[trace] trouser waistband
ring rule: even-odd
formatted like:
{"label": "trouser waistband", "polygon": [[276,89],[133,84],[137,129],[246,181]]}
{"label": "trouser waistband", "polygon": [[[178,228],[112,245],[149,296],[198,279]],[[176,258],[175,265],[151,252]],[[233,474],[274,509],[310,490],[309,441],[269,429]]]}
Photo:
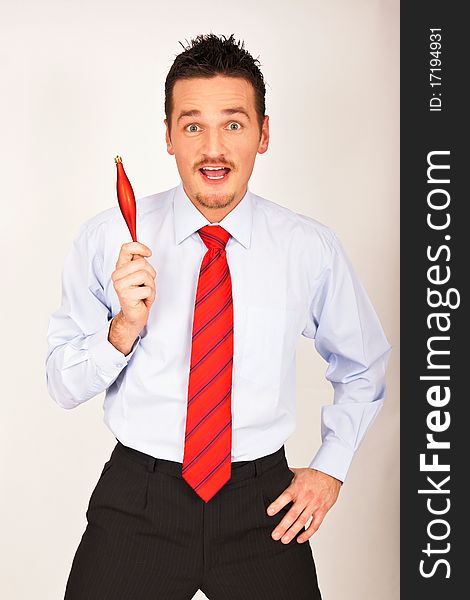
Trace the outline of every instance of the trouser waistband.
{"label": "trouser waistband", "polygon": [[[283,463],[287,464],[284,445],[275,452],[265,456],[253,460],[243,461],[236,461],[231,463],[231,482],[258,476],[276,465]],[[111,455],[123,455],[145,466],[148,471],[158,471],[181,478],[182,478],[182,463],[165,459],[157,458],[123,444],[117,439],[117,443]]]}

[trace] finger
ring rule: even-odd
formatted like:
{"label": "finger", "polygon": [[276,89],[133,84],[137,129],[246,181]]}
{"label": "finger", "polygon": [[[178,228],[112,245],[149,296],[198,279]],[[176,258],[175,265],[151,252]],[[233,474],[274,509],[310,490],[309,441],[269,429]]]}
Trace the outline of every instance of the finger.
{"label": "finger", "polygon": [[111,277],[114,282],[124,277],[129,274],[139,270],[147,270],[154,279],[156,276],[156,272],[152,265],[144,258],[140,257],[125,264],[115,271],[113,273]]}
{"label": "finger", "polygon": [[305,506],[300,505],[300,501],[296,501],[273,531],[272,534],[273,539],[279,539],[283,537],[288,529],[289,529],[298,518],[304,510]]}
{"label": "finger", "polygon": [[116,291],[120,292],[132,287],[133,286],[138,286],[144,284],[153,287],[154,285],[154,281],[150,274],[145,270],[138,270],[120,279],[116,280],[115,285]]}
{"label": "finger", "polygon": [[306,530],[297,538],[297,542],[302,543],[306,541],[316,533],[320,526],[324,518],[324,514],[318,513],[314,513],[313,518],[310,524]]}
{"label": "finger", "polygon": [[302,513],[298,517],[290,527],[286,530],[285,534],[281,537],[281,542],[286,544],[293,540],[300,530],[304,530],[306,524],[312,516],[311,511],[306,507]]}
{"label": "finger", "polygon": [[150,292],[147,296],[143,298],[144,302],[147,307],[151,305],[154,301],[156,296],[156,289],[154,288],[150,288],[149,286],[145,286],[145,289],[150,290]]}
{"label": "finger", "polygon": [[267,513],[271,516],[275,514],[282,508],[286,505],[293,500],[293,496],[288,487],[278,497],[277,499],[270,504],[267,508]]}
{"label": "finger", "polygon": [[116,265],[116,268],[120,268],[124,264],[132,260],[134,255],[147,256],[151,256],[152,252],[148,247],[143,244],[139,242],[130,242],[122,245]]}
{"label": "finger", "polygon": [[141,286],[134,288],[130,291],[129,298],[133,300],[153,300],[155,296],[155,290],[149,286]]}

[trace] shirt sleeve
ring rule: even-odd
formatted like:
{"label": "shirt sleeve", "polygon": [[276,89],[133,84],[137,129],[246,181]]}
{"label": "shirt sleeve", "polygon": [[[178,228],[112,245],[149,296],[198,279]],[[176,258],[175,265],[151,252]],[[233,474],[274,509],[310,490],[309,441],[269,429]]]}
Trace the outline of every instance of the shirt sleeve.
{"label": "shirt sleeve", "polygon": [[111,307],[107,305],[102,279],[102,260],[99,250],[99,226],[95,226],[92,231],[86,222],[81,227],[65,259],[62,275],[62,298],[60,308],[52,314],[47,332],[46,383],[49,394],[58,405],[67,409],[73,408],[106,390],[115,380],[128,363],[138,347],[141,337],[137,337],[129,354],[125,355],[112,345],[108,338],[110,323],[112,318]]}
{"label": "shirt sleeve", "polygon": [[314,339],[314,347],[328,363],[325,376],[332,384],[334,391],[334,402],[321,408],[321,432],[322,444],[308,467],[322,471],[344,482],[354,454],[383,404],[385,397],[385,372],[391,347],[386,338],[377,315],[342,246],[335,233],[331,231],[332,236],[331,261],[325,270],[311,304],[306,325],[302,335]]}

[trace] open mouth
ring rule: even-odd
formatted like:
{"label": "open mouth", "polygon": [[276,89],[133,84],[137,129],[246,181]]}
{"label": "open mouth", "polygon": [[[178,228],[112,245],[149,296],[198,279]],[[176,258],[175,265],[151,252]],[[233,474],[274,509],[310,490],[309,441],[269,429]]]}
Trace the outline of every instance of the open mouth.
{"label": "open mouth", "polygon": [[198,170],[201,174],[205,181],[213,183],[217,183],[226,180],[231,170],[229,168],[218,166],[214,166],[212,167],[204,167]]}

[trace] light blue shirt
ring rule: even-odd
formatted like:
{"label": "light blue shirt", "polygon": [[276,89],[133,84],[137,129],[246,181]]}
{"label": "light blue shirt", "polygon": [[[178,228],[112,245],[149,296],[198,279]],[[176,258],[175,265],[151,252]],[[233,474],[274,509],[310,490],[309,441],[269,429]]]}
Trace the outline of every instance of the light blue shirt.
{"label": "light blue shirt", "polygon": [[[391,348],[377,316],[335,233],[320,222],[254,194],[249,188],[240,203],[218,223],[231,234],[226,249],[232,284],[234,320],[234,345],[232,391],[232,461],[251,460],[277,451],[296,430],[296,347],[300,334],[313,340],[315,348],[329,364],[325,375],[334,388],[334,400],[321,407],[322,444],[308,465],[344,481],[353,455],[385,399],[385,370]],[[181,183],[174,188],[137,200],[137,239],[152,249],[153,255],[147,259],[156,271],[156,297],[146,324],[126,357],[108,341],[109,322],[121,309],[111,278],[122,244],[132,240],[118,206],[103,211],[83,223],[65,259],[62,275],[62,300],[60,308],[51,315],[47,337],[46,382],[49,393],[58,405],[69,410],[104,392],[104,422],[121,443],[159,458],[182,462],[183,457],[193,313],[200,265],[207,249],[196,230],[210,224],[188,198]]]}

